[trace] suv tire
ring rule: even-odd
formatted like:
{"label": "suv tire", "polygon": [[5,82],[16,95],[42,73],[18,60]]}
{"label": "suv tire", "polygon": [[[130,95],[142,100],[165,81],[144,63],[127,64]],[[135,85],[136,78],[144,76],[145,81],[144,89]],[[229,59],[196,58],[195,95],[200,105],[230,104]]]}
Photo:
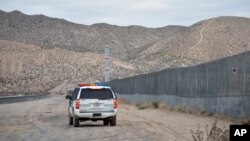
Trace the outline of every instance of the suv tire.
{"label": "suv tire", "polygon": [[74,127],[79,127],[79,121],[78,117],[74,115],[73,118],[73,123]]}
{"label": "suv tire", "polygon": [[110,126],[116,126],[116,116],[110,120]]}
{"label": "suv tire", "polygon": [[69,125],[73,125],[73,117],[69,116],[71,115],[69,113],[68,116]]}
{"label": "suv tire", "polygon": [[104,119],[103,122],[105,126],[109,124],[109,121],[106,119]]}

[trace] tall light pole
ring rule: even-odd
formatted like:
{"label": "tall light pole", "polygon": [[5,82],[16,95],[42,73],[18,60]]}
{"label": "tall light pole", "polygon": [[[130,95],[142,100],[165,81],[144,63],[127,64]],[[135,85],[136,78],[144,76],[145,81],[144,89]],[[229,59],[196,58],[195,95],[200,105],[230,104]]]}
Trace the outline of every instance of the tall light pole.
{"label": "tall light pole", "polygon": [[109,45],[105,45],[105,49],[104,52],[105,50],[104,57],[105,61],[104,62],[104,81],[107,82],[109,81],[109,47],[108,49]]}

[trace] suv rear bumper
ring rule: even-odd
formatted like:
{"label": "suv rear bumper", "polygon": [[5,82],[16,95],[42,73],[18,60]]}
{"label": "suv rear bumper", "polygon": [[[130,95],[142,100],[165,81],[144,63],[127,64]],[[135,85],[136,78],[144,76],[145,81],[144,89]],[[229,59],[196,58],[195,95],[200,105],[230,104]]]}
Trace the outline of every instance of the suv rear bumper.
{"label": "suv rear bumper", "polygon": [[[105,119],[107,118],[116,116],[117,112],[117,110],[115,110],[112,112],[90,112],[80,113],[79,109],[78,111],[77,109],[74,113],[78,118],[82,118],[95,119]],[[100,113],[102,115],[98,116],[94,116],[92,115],[96,113]]]}

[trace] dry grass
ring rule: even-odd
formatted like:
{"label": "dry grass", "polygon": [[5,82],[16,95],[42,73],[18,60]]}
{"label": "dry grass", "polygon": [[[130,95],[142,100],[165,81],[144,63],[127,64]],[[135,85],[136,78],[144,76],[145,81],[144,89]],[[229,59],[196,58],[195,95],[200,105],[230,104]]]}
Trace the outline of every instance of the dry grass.
{"label": "dry grass", "polygon": [[150,107],[151,105],[151,103],[149,102],[142,102],[144,103],[140,103],[136,104],[136,107],[140,110],[146,109]]}
{"label": "dry grass", "polygon": [[238,125],[250,125],[250,119],[231,119],[232,123]]}
{"label": "dry grass", "polygon": [[245,120],[247,119],[243,120],[242,120],[241,124],[244,125],[250,125],[250,119]]}
{"label": "dry grass", "polygon": [[201,131],[199,125],[198,126],[197,130],[195,131],[191,130],[192,136],[194,141],[229,141],[229,129],[224,128],[220,128],[216,126],[217,122],[215,121],[209,131],[208,128],[208,124],[206,127],[206,135],[204,135],[204,131]]}
{"label": "dry grass", "polygon": [[160,104],[159,102],[155,101],[151,102],[149,102],[137,103],[136,106],[139,110],[148,109],[146,108],[151,108],[158,109]]}
{"label": "dry grass", "polygon": [[119,98],[118,101],[119,103],[124,104],[130,104],[130,102],[129,102],[124,98]]}
{"label": "dry grass", "polygon": [[215,116],[219,116],[212,113],[207,112],[203,110],[194,110],[179,106],[173,106],[163,103],[159,103],[159,109],[164,110],[173,111],[185,113],[198,115],[205,116],[210,116],[208,117]]}
{"label": "dry grass", "polygon": [[229,121],[234,124],[250,125],[250,119],[239,119],[228,117],[221,115],[216,114],[214,113],[210,113],[200,109],[196,110],[189,109],[184,107],[176,106],[172,106],[164,103],[156,102],[158,101],[148,102],[150,101],[139,103],[132,103],[128,101],[125,99],[120,99],[118,100],[122,102],[120,103],[128,104],[136,106],[139,110],[147,109],[148,108],[157,109],[165,111],[169,111],[185,113],[194,115],[208,117],[212,117],[217,120],[222,120]]}

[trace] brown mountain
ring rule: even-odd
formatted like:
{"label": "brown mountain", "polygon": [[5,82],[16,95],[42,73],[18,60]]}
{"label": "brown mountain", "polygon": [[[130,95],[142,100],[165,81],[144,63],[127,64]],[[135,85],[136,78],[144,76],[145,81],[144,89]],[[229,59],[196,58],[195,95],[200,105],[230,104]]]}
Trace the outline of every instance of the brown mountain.
{"label": "brown mountain", "polygon": [[180,26],[168,26],[160,28],[149,28],[138,26],[118,26],[102,23],[91,25],[82,25],[69,22],[65,20],[47,17],[43,15],[27,15],[18,11],[6,12],[0,11],[0,90],[4,91],[13,90],[13,86],[17,87],[21,91],[44,91],[62,83],[63,85],[57,89],[65,89],[66,84],[73,82],[86,80],[87,81],[102,80],[103,62],[103,49],[107,44],[111,50],[111,78],[125,77],[137,74],[150,72],[172,67],[188,66],[206,62],[250,50],[250,19],[239,17],[220,17],[202,21],[188,27]]}
{"label": "brown mountain", "polygon": [[[40,92],[48,90],[58,85],[63,84],[75,84],[79,81],[83,81],[92,82],[98,80],[102,80],[103,68],[103,54],[91,53],[85,53],[70,51],[63,49],[58,48],[50,49],[45,49],[38,46],[33,45],[29,45],[12,41],[0,40],[0,92],[3,91],[36,92]],[[114,78],[130,76],[134,74],[138,73],[136,68],[133,65],[118,59],[111,57],[111,68],[110,66],[111,79]],[[64,91],[68,88],[64,87],[59,90]]]}
{"label": "brown mountain", "polygon": [[159,41],[149,47],[145,50],[141,52],[137,55],[136,59],[138,63],[146,63],[142,66],[148,66],[148,64],[158,64],[156,70],[169,67],[187,66],[206,62],[233,55],[250,50],[250,18],[232,17],[220,17],[217,18],[206,20],[199,22],[185,29],[180,31],[174,35],[170,38],[166,38]]}
{"label": "brown mountain", "polygon": [[73,51],[85,52],[102,53],[104,48],[107,44],[112,50],[112,54],[116,57],[123,59],[128,59],[128,51],[132,50],[139,47],[149,44],[166,37],[170,36],[183,29],[185,27],[177,26],[173,26],[170,28],[167,27],[162,29],[154,29],[137,26],[132,26],[124,27],[111,25],[103,23],[91,25],[89,26],[76,24],[60,19],[53,18],[47,17],[43,15],[36,15],[32,16],[26,15],[18,11],[14,11],[7,13],[2,11],[0,14],[0,39],[7,40],[16,41],[28,44],[32,44],[40,46],[46,48],[56,48],[54,47],[62,48]]}

